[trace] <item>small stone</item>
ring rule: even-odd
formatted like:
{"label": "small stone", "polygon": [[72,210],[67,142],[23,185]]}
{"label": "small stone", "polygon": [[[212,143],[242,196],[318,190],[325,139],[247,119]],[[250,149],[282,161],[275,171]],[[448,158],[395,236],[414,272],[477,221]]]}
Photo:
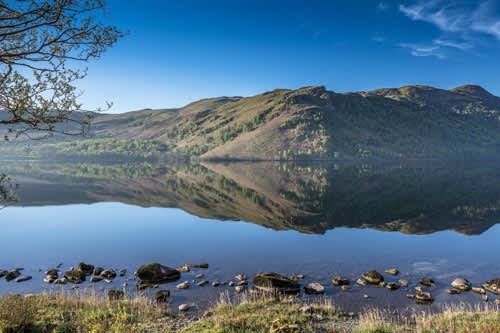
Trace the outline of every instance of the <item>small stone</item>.
{"label": "small stone", "polygon": [[398,269],[394,268],[387,268],[389,269],[385,269],[384,272],[391,275],[395,276],[399,274],[399,273]]}
{"label": "small stone", "polygon": [[302,280],[306,277],[305,276],[304,274],[295,274],[297,275],[292,275],[290,278],[290,279],[298,281],[298,280]]}
{"label": "small stone", "polygon": [[197,279],[200,279],[204,277],[204,273],[199,273],[195,275],[196,280]]}
{"label": "small stone", "polygon": [[246,288],[246,286],[242,285],[240,286],[236,286],[235,289],[236,292],[239,293],[243,292]]}
{"label": "small stone", "polygon": [[212,286],[215,287],[217,287],[221,285],[221,282],[217,280],[216,280],[212,282]]}
{"label": "small stone", "polygon": [[168,290],[159,290],[155,292],[155,298],[156,302],[161,303],[167,303],[170,297],[170,291]]}
{"label": "small stone", "polygon": [[362,274],[361,278],[365,280],[368,283],[374,285],[379,285],[382,281],[383,283],[384,279],[382,275],[378,272],[374,270],[370,270],[372,271],[368,271]]}
{"label": "small stone", "polygon": [[467,279],[461,278],[456,278],[456,279],[452,281],[451,286],[455,289],[459,290],[460,291],[467,291],[471,289],[471,284]]}
{"label": "small stone", "polygon": [[100,275],[105,281],[109,283],[113,281],[116,277],[117,276],[116,272],[112,269],[107,269],[103,271],[102,271]]}
{"label": "small stone", "polygon": [[235,279],[239,281],[246,281],[248,279],[246,275],[244,274],[239,274],[235,276]]}
{"label": "small stone", "polygon": [[486,290],[484,288],[480,287],[472,287],[472,292],[479,294],[486,294]]}
{"label": "small stone", "polygon": [[177,285],[176,288],[179,289],[187,289],[191,286],[190,285],[189,281],[184,281],[186,282],[183,282]]}
{"label": "small stone", "polygon": [[208,284],[210,282],[207,280],[202,280],[198,282],[197,285],[201,287],[202,287]]}
{"label": "small stone", "polygon": [[369,297],[369,295],[365,294],[364,293],[363,298],[368,299]]}
{"label": "small stone", "polygon": [[434,300],[431,293],[429,292],[421,292],[416,294],[416,303],[419,304],[429,304],[433,302]]}
{"label": "small stone", "polygon": [[236,284],[239,286],[244,286],[248,285],[248,282],[246,281],[240,281]]}
{"label": "small stone", "polygon": [[153,283],[141,280],[139,280],[136,285],[136,288],[139,290],[144,290],[150,288],[158,288],[158,284]]}
{"label": "small stone", "polygon": [[409,299],[414,299],[415,297],[415,295],[413,294],[406,294],[406,297]]}
{"label": "small stone", "polygon": [[67,279],[63,277],[64,278],[60,278],[54,281],[54,284],[57,285],[66,285],[67,283]]}
{"label": "small stone", "polygon": [[311,306],[305,305],[299,308],[299,310],[300,312],[305,313],[312,313],[312,309],[313,310]]}
{"label": "small stone", "polygon": [[386,288],[392,291],[399,289],[400,286],[396,283],[394,282],[390,282],[386,284]]}
{"label": "small stone", "polygon": [[419,293],[424,292],[423,288],[420,286],[415,286],[415,289],[417,293]]}
{"label": "small stone", "polygon": [[121,269],[119,272],[120,277],[122,277],[126,275],[127,273],[127,269]]}
{"label": "small stone", "polygon": [[15,279],[17,280],[14,280],[18,283],[27,281],[32,279],[32,276],[21,276]]}
{"label": "small stone", "polygon": [[90,280],[91,283],[97,283],[103,280],[103,278],[99,276],[92,276]]}
{"label": "small stone", "polygon": [[229,281],[228,286],[231,287],[235,286],[237,284],[233,281]]}
{"label": "small stone", "polygon": [[316,282],[311,282],[304,287],[304,290],[306,294],[322,294],[325,292],[325,288],[320,283]]}
{"label": "small stone", "polygon": [[191,267],[187,265],[183,265],[183,266],[176,268],[176,270],[183,273],[188,272],[190,272],[191,268]]}
{"label": "small stone", "polygon": [[435,285],[435,284],[434,280],[433,280],[429,278],[425,277],[420,280],[420,284],[427,287],[434,287]]}
{"label": "small stone", "polygon": [[341,276],[333,276],[332,280],[332,284],[335,286],[340,286],[349,285],[349,279],[346,278]]}
{"label": "small stone", "polygon": [[9,272],[5,275],[5,279],[8,283],[9,282],[18,278],[21,274],[18,270],[13,270]]}
{"label": "small stone", "polygon": [[182,304],[178,306],[178,310],[181,312],[185,312],[192,308],[194,306],[190,304]]}
{"label": "small stone", "polygon": [[408,287],[409,283],[409,281],[405,279],[401,279],[397,281],[399,282],[398,283],[404,288]]}
{"label": "small stone", "polygon": [[110,301],[114,301],[119,300],[124,298],[124,292],[121,290],[109,290],[108,293],[108,298]]}
{"label": "small stone", "polygon": [[201,262],[203,263],[193,264],[191,264],[192,267],[197,268],[203,269],[207,269],[209,268],[209,264],[205,262]]}

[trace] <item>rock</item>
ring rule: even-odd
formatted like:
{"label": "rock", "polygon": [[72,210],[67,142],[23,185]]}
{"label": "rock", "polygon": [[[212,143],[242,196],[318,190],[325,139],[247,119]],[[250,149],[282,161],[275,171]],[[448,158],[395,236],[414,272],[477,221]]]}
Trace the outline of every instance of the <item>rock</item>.
{"label": "rock", "polygon": [[387,268],[389,269],[385,269],[384,272],[391,275],[395,276],[399,274],[399,273],[398,269],[394,268]]}
{"label": "rock", "polygon": [[122,277],[124,277],[127,273],[127,269],[121,269],[119,272],[119,276]]}
{"label": "rock", "polygon": [[248,279],[246,275],[244,274],[239,274],[235,276],[235,279],[239,281],[246,281]]}
{"label": "rock", "polygon": [[32,276],[21,276],[15,279],[17,280],[14,280],[18,283],[27,281],[32,279]]}
{"label": "rock", "polygon": [[197,283],[197,285],[201,287],[202,287],[208,284],[210,282],[207,280],[203,280]]}
{"label": "rock", "polygon": [[116,278],[117,274],[113,269],[107,269],[103,271],[102,271],[100,275],[99,276],[103,278],[106,282],[110,283],[111,282]]}
{"label": "rock", "polygon": [[75,284],[79,284],[85,281],[86,279],[86,274],[82,271],[78,269],[72,269],[70,270],[69,270],[64,273],[64,277],[66,278],[68,282]]}
{"label": "rock", "polygon": [[300,312],[305,313],[311,313],[313,312],[313,308],[311,306],[305,305],[299,308],[299,310]]}
{"label": "rock", "polygon": [[488,296],[489,295],[483,294],[480,295],[482,301],[484,302],[488,302],[489,299]]}
{"label": "rock", "polygon": [[189,272],[190,272],[191,268],[190,266],[186,264],[186,265],[181,266],[176,268],[176,270],[182,273]]}
{"label": "rock", "polygon": [[304,290],[306,294],[322,294],[325,292],[325,288],[320,283],[316,282],[311,282],[304,287]]}
{"label": "rock", "polygon": [[206,269],[208,269],[209,268],[209,264],[205,262],[201,262],[203,263],[186,264],[191,268]]}
{"label": "rock", "polygon": [[406,297],[409,299],[414,299],[415,297],[415,295],[413,294],[406,294]]}
{"label": "rock", "polygon": [[99,276],[92,276],[90,280],[91,283],[97,283],[103,280],[103,278]]}
{"label": "rock", "polygon": [[177,285],[176,288],[179,289],[187,289],[191,286],[190,285],[189,281],[184,281],[186,282],[183,282]]}
{"label": "rock", "polygon": [[168,290],[159,290],[155,292],[155,299],[157,303],[167,303],[170,297],[170,291]]}
{"label": "rock", "polygon": [[467,291],[471,289],[471,283],[467,280],[463,278],[456,278],[456,279],[452,281],[451,286],[455,289],[459,290],[460,291]]}
{"label": "rock", "polygon": [[366,280],[363,279],[363,278],[359,278],[356,280],[356,284],[363,286],[365,286],[367,284]]}
{"label": "rock", "polygon": [[365,294],[363,296],[364,299],[368,299],[369,297],[369,295]]}
{"label": "rock", "polygon": [[333,276],[332,280],[332,284],[335,286],[341,287],[339,286],[349,285],[349,279],[346,278],[341,276]]}
{"label": "rock", "polygon": [[472,287],[472,292],[479,294],[486,294],[486,290],[484,288],[480,287]]}
{"label": "rock", "polygon": [[143,280],[139,280],[136,285],[137,290],[143,290],[151,288],[157,288],[159,287],[158,284],[153,283],[144,281]]}
{"label": "rock", "polygon": [[221,282],[217,280],[215,280],[212,282],[212,286],[215,287],[217,287],[221,285]]}
{"label": "rock", "polygon": [[178,310],[181,312],[185,312],[192,308],[194,306],[190,304],[182,304],[178,306]]}
{"label": "rock", "polygon": [[107,294],[110,301],[115,301],[120,300],[124,298],[124,292],[121,290],[109,290]]}
{"label": "rock", "polygon": [[54,281],[54,284],[57,285],[65,285],[67,284],[67,280],[64,276],[63,278],[60,278]]}
{"label": "rock", "polygon": [[100,267],[95,267],[93,271],[93,275],[96,276],[100,275],[104,270],[104,268]]}
{"label": "rock", "polygon": [[402,286],[401,287],[405,288],[408,287],[409,283],[409,281],[405,279],[401,279],[397,281],[399,282],[398,283]]}
{"label": "rock", "polygon": [[300,286],[296,281],[282,275],[276,273],[270,272],[263,272],[265,273],[260,273],[254,276],[253,281],[253,288],[258,291],[270,293],[297,294],[300,292]]}
{"label": "rock", "polygon": [[7,275],[9,273],[7,272],[9,271],[0,269],[0,278],[1,278]]}
{"label": "rock", "polygon": [[419,304],[429,304],[433,303],[434,300],[432,294],[429,292],[417,292],[416,297],[416,303]]}
{"label": "rock", "polygon": [[87,264],[83,262],[79,263],[76,269],[84,273],[86,275],[84,276],[88,276],[92,275],[92,274],[94,270],[94,266],[90,264]]}
{"label": "rock", "polygon": [[290,278],[290,279],[295,280],[297,281],[302,280],[306,277],[305,276],[304,274],[295,274],[297,275],[292,275]]}
{"label": "rock", "polygon": [[424,291],[424,289],[420,286],[415,286],[415,289],[417,293],[425,292]]}
{"label": "rock", "polygon": [[240,281],[236,284],[239,286],[243,286],[248,285],[248,282],[246,281]]}
{"label": "rock", "polygon": [[229,287],[233,287],[237,284],[233,281],[229,281],[228,285]]}
{"label": "rock", "polygon": [[196,280],[197,279],[200,279],[204,277],[204,273],[199,273],[195,275]]}
{"label": "rock", "polygon": [[350,290],[350,286],[348,285],[344,285],[340,286],[341,290],[345,291],[349,291]]}
{"label": "rock", "polygon": [[59,270],[57,269],[49,269],[49,270],[45,272],[45,276],[43,280],[46,284],[47,283],[51,284],[59,278]]}
{"label": "rock", "polygon": [[18,278],[21,274],[18,270],[13,270],[9,272],[5,275],[5,279],[8,283],[9,282]]}
{"label": "rock", "polygon": [[246,290],[246,286],[242,285],[238,286],[236,286],[235,289],[236,292],[239,293],[244,292],[242,291]]}
{"label": "rock", "polygon": [[424,277],[420,280],[420,284],[427,287],[434,287],[435,285],[434,279],[433,281],[432,279],[425,277]]}
{"label": "rock", "polygon": [[378,285],[382,282],[384,282],[384,279],[382,275],[378,272],[374,270],[370,270],[372,271],[368,271],[362,274],[361,278],[365,280],[368,284],[377,285]]}
{"label": "rock", "polygon": [[494,279],[487,282],[483,284],[483,288],[486,290],[498,295],[500,295],[500,278],[496,279]]}
{"label": "rock", "polygon": [[462,293],[460,292],[462,291],[455,288],[449,288],[451,289],[447,289],[447,293],[451,295],[454,295]]}
{"label": "rock", "polygon": [[179,271],[163,265],[156,263],[151,263],[140,266],[135,275],[142,281],[155,284],[171,282],[180,279],[181,275]]}
{"label": "rock", "polygon": [[382,287],[385,287],[386,286],[386,282],[383,281],[378,284],[378,285]]}
{"label": "rock", "polygon": [[386,284],[386,288],[392,291],[399,289],[400,286],[396,283],[394,282],[390,282]]}

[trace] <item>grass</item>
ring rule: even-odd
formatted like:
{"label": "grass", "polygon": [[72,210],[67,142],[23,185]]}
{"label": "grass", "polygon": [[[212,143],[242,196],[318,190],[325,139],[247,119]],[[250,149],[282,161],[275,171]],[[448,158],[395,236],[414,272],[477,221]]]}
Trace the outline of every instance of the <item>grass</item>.
{"label": "grass", "polygon": [[[417,313],[408,317],[377,309],[369,309],[354,318],[335,308],[329,299],[325,298],[315,303],[307,304],[292,298],[283,299],[258,297],[247,294],[239,295],[231,299],[228,294],[222,294],[218,304],[198,318],[193,319],[193,315],[175,315],[164,305],[158,305],[141,296],[117,301],[110,301],[95,295],[40,294],[31,296],[9,295],[0,298],[0,332],[145,332],[207,332],[220,333],[269,332],[273,333],[284,332],[379,333],[473,333],[477,332],[486,333],[500,332],[500,312],[496,305],[469,307],[464,305],[445,308],[443,312],[434,314]],[[302,310],[306,305],[307,311]]]}

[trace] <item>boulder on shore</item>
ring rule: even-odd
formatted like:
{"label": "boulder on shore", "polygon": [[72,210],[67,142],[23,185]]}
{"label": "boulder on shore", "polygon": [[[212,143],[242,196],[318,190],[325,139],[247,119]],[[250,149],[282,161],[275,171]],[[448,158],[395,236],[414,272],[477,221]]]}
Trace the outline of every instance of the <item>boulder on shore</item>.
{"label": "boulder on shore", "polygon": [[253,281],[253,289],[257,291],[268,293],[298,294],[300,291],[300,285],[294,280],[274,272],[264,272],[258,274],[254,276]]}
{"label": "boulder on shore", "polygon": [[150,283],[155,284],[172,282],[177,280],[181,278],[181,274],[178,270],[156,263],[151,263],[149,264],[145,264],[139,267],[139,268],[135,274],[139,279],[139,280]]}

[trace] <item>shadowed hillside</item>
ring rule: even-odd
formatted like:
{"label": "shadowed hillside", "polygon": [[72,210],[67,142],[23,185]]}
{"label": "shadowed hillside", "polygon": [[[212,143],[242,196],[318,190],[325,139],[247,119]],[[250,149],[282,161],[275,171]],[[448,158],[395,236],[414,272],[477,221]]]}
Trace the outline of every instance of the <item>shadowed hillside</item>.
{"label": "shadowed hillside", "polygon": [[321,233],[337,227],[370,228],[387,231],[399,231],[413,234],[430,233],[441,230],[452,229],[465,234],[479,234],[500,221],[500,170],[494,166],[430,164],[404,165],[385,164],[373,165],[327,165],[321,164],[305,165],[273,163],[196,164],[158,165],[146,163],[138,164],[27,164],[20,169],[19,163],[6,164],[5,168],[20,185],[18,192],[21,206],[56,205],[103,202],[119,202],[146,207],[177,207],[197,216],[220,220],[242,220],[278,230],[295,230],[306,233]]}

